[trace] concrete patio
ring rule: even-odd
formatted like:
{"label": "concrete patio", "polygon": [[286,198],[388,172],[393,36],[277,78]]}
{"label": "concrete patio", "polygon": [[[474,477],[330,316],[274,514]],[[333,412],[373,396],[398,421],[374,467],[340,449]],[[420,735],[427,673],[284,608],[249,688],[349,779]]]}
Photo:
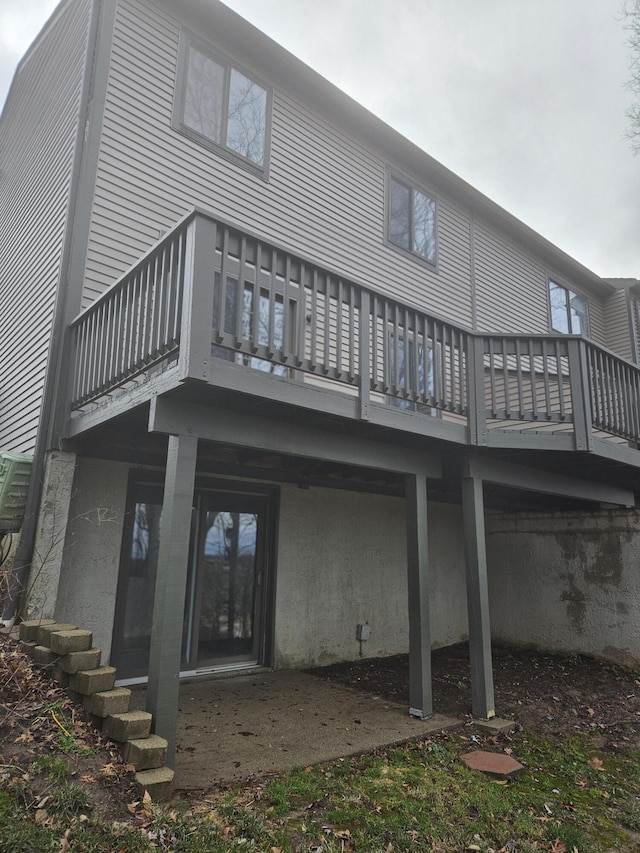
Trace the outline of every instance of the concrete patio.
{"label": "concrete patio", "polygon": [[[460,724],[456,719],[439,715],[424,721],[410,718],[407,707],[297,671],[256,671],[229,677],[209,677],[192,680],[181,685],[175,790],[205,790],[220,782],[286,771],[296,766],[305,766],[424,736]],[[144,692],[143,688],[134,692],[132,706],[144,707]]]}

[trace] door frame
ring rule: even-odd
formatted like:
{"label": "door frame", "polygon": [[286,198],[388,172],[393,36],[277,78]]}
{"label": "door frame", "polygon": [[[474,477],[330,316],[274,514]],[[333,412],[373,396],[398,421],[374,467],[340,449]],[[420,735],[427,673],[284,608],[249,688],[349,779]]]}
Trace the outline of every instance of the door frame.
{"label": "door frame", "polygon": [[[197,474],[194,493],[194,509],[198,507],[204,496],[214,494],[227,495],[237,498],[252,496],[264,502],[264,526],[262,555],[263,561],[261,602],[256,618],[259,634],[254,641],[258,666],[273,667],[275,658],[275,633],[276,567],[279,521],[280,490],[279,486],[244,480],[231,480],[210,475]],[[124,628],[126,595],[129,576],[130,556],[129,552],[133,530],[135,505],[140,493],[155,494],[161,504],[164,487],[164,471],[141,471],[133,469],[129,471],[119,565],[111,648],[111,660],[117,657]],[[248,662],[239,661],[236,668],[232,662],[181,670],[181,677],[246,667]],[[122,682],[147,682],[147,669],[139,669],[123,676]],[[189,559],[191,571],[195,568],[197,524],[192,525]]]}

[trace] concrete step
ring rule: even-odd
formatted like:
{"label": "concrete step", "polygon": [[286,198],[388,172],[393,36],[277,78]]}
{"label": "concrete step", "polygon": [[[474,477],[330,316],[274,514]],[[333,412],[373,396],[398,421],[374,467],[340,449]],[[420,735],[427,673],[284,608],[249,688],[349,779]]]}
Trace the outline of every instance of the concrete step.
{"label": "concrete step", "polygon": [[38,632],[40,627],[56,624],[54,619],[36,619],[22,622],[19,627],[19,639],[26,642],[38,642]]}
{"label": "concrete step", "polygon": [[49,644],[52,651],[61,656],[72,653],[88,651],[92,645],[92,632],[87,630],[75,629],[76,630],[52,631]]}
{"label": "concrete step", "polygon": [[58,656],[50,650],[49,646],[41,645],[36,645],[32,650],[32,656],[34,663],[41,667],[52,667],[58,661]]}
{"label": "concrete step", "polygon": [[44,621],[37,630],[36,642],[37,641],[39,645],[50,647],[50,638],[52,633],[56,631],[71,631],[76,630],[77,626],[73,624],[53,622],[49,624],[44,624]]}
{"label": "concrete step", "polygon": [[87,696],[97,692],[104,692],[112,689],[114,685],[116,676],[116,668],[108,666],[104,666],[91,670],[82,670],[75,673],[70,676],[69,687],[70,690],[82,695]]}
{"label": "concrete step", "polygon": [[167,748],[168,745],[166,740],[156,735],[152,735],[146,738],[129,740],[121,746],[121,750],[124,761],[129,764],[133,764],[137,771],[160,768],[165,764]]}
{"label": "concrete step", "polygon": [[[100,666],[101,654],[101,650],[97,648],[90,648],[83,651],[76,651],[70,652],[61,657],[60,665],[64,672],[71,674],[81,671],[87,671],[95,669]],[[56,636],[55,633],[52,637]]]}
{"label": "concrete step", "polygon": [[142,771],[136,773],[134,778],[140,789],[141,794],[146,790],[153,801],[158,801],[169,800],[171,795],[172,785],[174,777],[174,771],[165,766],[159,768]]}
{"label": "concrete step", "polygon": [[144,711],[137,710],[111,715],[105,719],[102,730],[105,735],[115,741],[122,743],[132,740],[141,739],[147,739],[150,733],[152,721],[152,715]]}
{"label": "concrete step", "polygon": [[128,711],[131,697],[131,690],[123,687],[115,687],[109,690],[97,692],[84,697],[83,708],[87,713],[99,718],[106,718],[110,716]]}

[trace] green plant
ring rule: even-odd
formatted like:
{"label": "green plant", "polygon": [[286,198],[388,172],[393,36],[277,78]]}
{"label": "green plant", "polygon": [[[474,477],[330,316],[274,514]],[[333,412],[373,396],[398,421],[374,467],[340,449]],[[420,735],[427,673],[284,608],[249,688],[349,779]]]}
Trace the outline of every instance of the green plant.
{"label": "green plant", "polygon": [[56,756],[47,754],[40,754],[32,763],[31,768],[34,773],[41,773],[55,780],[63,780],[67,775],[69,771],[69,765],[65,760]]}
{"label": "green plant", "polygon": [[59,786],[55,791],[53,800],[47,809],[63,818],[71,818],[90,810],[89,798],[86,789],[75,783],[68,783]]}

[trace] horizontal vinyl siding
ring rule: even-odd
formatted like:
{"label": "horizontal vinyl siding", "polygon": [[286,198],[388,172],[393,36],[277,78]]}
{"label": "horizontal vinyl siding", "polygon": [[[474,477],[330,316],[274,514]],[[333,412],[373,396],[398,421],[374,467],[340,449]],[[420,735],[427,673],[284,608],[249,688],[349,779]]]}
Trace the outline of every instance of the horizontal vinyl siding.
{"label": "horizontal vinyl siding", "polygon": [[86,269],[84,304],[88,304],[142,254],[188,209],[196,204],[214,211],[364,283],[466,324],[471,323],[471,302],[468,213],[445,199],[438,199],[438,271],[385,245],[385,176],[386,160],[280,90],[274,91],[269,176],[268,182],[189,139],[170,128],[180,30],[179,23],[166,12],[143,0],[125,0],[119,2]]}
{"label": "horizontal vinyl siding", "polygon": [[602,300],[594,295],[585,293],[588,299],[589,325],[590,338],[597,343],[608,347],[605,325],[605,319],[604,308]]}
{"label": "horizontal vinyl siding", "polygon": [[534,334],[550,333],[548,282],[550,278],[585,295],[588,300],[588,307],[591,338],[598,343],[605,344],[603,305],[599,298],[581,288],[579,282],[567,280],[565,276],[558,276],[538,259],[505,235],[482,221],[477,221],[474,230],[474,258],[475,262],[477,327],[480,331]]}
{"label": "horizontal vinyl siding", "polygon": [[0,290],[0,448],[28,452],[34,448],[44,381],[56,290],[60,269],[84,68],[90,7],[88,0],[73,0],[62,7],[23,63],[14,81],[0,124]]}
{"label": "horizontal vinyl siding", "polygon": [[605,325],[606,337],[605,346],[627,359],[632,360],[633,356],[630,333],[630,322],[628,300],[628,290],[620,288],[607,301],[604,306]]}
{"label": "horizontal vinyl siding", "polygon": [[549,322],[547,292],[547,276],[544,266],[519,248],[507,237],[481,222],[477,222],[474,231],[474,250],[476,281],[477,325],[480,330],[490,332],[509,332],[542,333],[549,330]]}

